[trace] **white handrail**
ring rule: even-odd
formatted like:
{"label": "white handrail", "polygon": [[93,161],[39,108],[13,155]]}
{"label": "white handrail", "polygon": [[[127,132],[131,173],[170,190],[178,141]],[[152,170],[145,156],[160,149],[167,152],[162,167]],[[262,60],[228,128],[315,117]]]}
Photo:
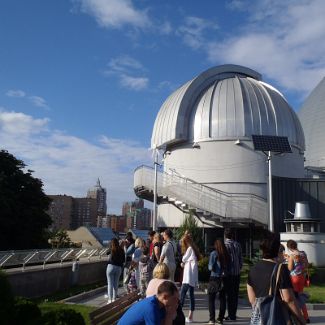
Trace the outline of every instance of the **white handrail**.
{"label": "white handrail", "polygon": [[[227,218],[230,222],[231,219],[252,220],[265,224],[267,221],[267,209],[266,200],[255,195],[238,193],[234,194],[227,193],[195,182],[194,181],[180,176],[173,173],[159,172],[157,182],[157,192],[160,197],[172,198],[187,205],[189,207],[199,209],[213,214],[222,218]],[[142,188],[152,191],[153,187],[154,172],[152,168],[147,166],[141,166],[135,170],[134,177],[134,187],[136,190]]]}

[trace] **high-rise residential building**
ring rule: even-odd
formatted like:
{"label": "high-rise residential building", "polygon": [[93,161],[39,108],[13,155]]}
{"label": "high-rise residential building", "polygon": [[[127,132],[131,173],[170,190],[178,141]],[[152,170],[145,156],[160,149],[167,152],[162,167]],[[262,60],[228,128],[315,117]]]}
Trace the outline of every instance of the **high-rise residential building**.
{"label": "high-rise residential building", "polygon": [[136,199],[135,201],[131,202],[125,202],[122,207],[122,214],[126,219],[126,228],[128,229],[132,228],[143,229],[149,229],[152,225],[151,220],[151,216],[152,214],[150,209],[144,208],[144,201],[141,199]]}
{"label": "high-rise residential building", "polygon": [[[106,216],[107,220],[107,225],[109,222],[109,226],[108,227],[112,228],[113,231],[118,232],[124,232],[126,229],[126,217],[122,216],[110,215],[108,215]],[[101,220],[103,220],[102,227],[105,227],[105,217]]]}
{"label": "high-rise residential building", "polygon": [[65,230],[71,229],[72,218],[73,210],[73,197],[65,195],[49,195],[49,198],[52,200],[49,206],[49,210],[47,212],[52,219],[52,223],[50,227],[51,230],[55,231],[59,229],[67,229]]}
{"label": "high-rise residential building", "polygon": [[97,200],[93,198],[74,198],[73,203],[72,225],[72,229],[75,229],[81,226],[96,226],[97,224],[97,211],[98,213],[97,204]]}
{"label": "high-rise residential building", "polygon": [[107,205],[106,201],[107,197],[106,189],[101,186],[100,181],[98,178],[96,185],[92,188],[89,189],[87,193],[87,198],[91,198],[96,200],[97,204],[97,215],[100,216],[106,216],[107,210]]}

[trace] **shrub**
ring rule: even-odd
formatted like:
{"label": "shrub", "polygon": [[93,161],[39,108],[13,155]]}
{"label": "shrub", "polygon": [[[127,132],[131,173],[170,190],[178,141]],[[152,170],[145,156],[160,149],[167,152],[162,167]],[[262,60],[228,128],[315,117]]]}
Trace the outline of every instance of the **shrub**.
{"label": "shrub", "polygon": [[198,273],[199,281],[205,282],[208,282],[210,276],[210,272],[208,269],[209,258],[207,257],[203,257],[198,263],[198,269],[199,275]]}
{"label": "shrub", "polygon": [[0,316],[1,324],[5,324],[3,325],[9,324],[10,318],[13,313],[14,299],[9,281],[8,280],[7,276],[4,271],[0,270],[0,302],[1,300],[0,307]]}
{"label": "shrub", "polygon": [[203,236],[202,230],[198,225],[197,221],[192,211],[190,213],[186,215],[183,222],[180,226],[176,231],[176,237],[179,241],[181,239],[185,232],[185,231],[189,231],[189,232],[192,236],[194,242],[197,246],[201,253],[201,254],[204,253],[204,249]]}
{"label": "shrub", "polygon": [[42,325],[85,325],[85,324],[84,320],[81,314],[71,309],[63,309],[59,310],[55,310],[45,313],[42,318]]}
{"label": "shrub", "polygon": [[33,302],[27,299],[20,297],[16,297],[15,300],[14,310],[12,324],[21,324],[22,320],[24,320],[24,324],[27,325],[36,325],[40,324],[41,318],[41,312],[37,305]]}

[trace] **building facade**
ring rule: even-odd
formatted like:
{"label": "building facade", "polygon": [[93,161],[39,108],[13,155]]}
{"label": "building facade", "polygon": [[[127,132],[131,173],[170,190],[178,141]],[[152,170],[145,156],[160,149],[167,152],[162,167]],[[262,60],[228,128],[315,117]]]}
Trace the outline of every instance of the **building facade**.
{"label": "building facade", "polygon": [[93,198],[74,198],[73,203],[72,225],[72,229],[75,229],[81,226],[91,226],[96,227],[97,223],[97,200]]}
{"label": "building facade", "polygon": [[97,208],[97,212],[98,216],[106,216],[107,210],[107,196],[106,189],[101,186],[100,181],[98,178],[96,185],[88,190],[87,193],[87,198],[92,198],[96,200]]}
{"label": "building facade", "polygon": [[52,220],[52,224],[50,227],[51,230],[54,231],[61,229],[67,229],[65,230],[71,229],[72,218],[73,212],[73,197],[65,195],[49,195],[49,198],[52,200],[49,207],[48,213]]}

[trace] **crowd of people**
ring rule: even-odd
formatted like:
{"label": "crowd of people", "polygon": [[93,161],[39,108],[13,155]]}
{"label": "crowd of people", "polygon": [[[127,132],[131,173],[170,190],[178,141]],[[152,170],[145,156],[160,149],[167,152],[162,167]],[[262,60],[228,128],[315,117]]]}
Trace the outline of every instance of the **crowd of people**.
{"label": "crowd of people", "polygon": [[[180,241],[175,241],[171,230],[167,229],[162,233],[150,231],[147,242],[138,237],[135,241],[131,233],[127,233],[126,238],[120,241],[113,239],[111,245],[111,251],[108,257],[107,276],[107,300],[109,304],[118,298],[118,284],[122,272],[124,287],[126,292],[138,291],[141,296],[141,300],[129,308],[119,321],[118,325],[147,324],[162,324],[166,325],[191,323],[194,319],[195,303],[195,288],[198,284],[198,263],[202,256],[190,233],[186,231]],[[247,284],[247,291],[249,300],[252,305],[252,311],[251,324],[262,324],[263,315],[262,310],[263,299],[269,295],[271,279],[275,271],[275,266],[284,266],[278,269],[278,294],[302,325],[309,322],[303,291],[308,263],[306,254],[297,250],[297,243],[291,240],[287,244],[287,253],[275,234],[270,233],[261,242],[262,259],[250,269]],[[224,240],[217,239],[214,244],[214,248],[209,256],[208,268],[210,272],[210,277],[207,290],[208,296],[209,324],[223,324],[225,320],[236,321],[240,281],[240,274],[243,264],[241,246],[235,239],[233,229],[229,228],[224,231]],[[187,294],[189,298],[189,312],[187,317],[182,313]],[[218,315],[216,318],[216,298],[220,302]],[[182,277],[175,276],[175,271],[181,267]]]}

